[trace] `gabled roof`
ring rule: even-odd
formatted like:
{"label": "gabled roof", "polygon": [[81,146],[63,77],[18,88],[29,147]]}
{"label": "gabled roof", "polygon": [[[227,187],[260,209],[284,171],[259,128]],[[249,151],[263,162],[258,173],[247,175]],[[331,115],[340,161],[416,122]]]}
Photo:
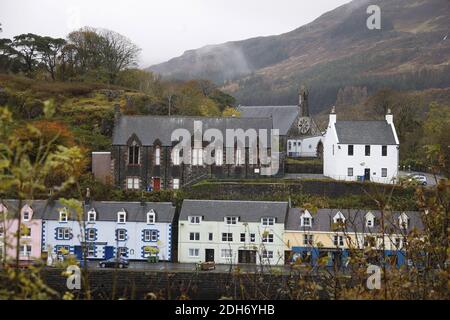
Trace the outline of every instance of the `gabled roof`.
{"label": "gabled roof", "polygon": [[[366,227],[366,217],[368,210],[372,213],[376,219],[380,221],[381,215],[381,211],[371,210],[343,209],[320,209],[315,213],[312,214],[313,220],[312,227],[303,227],[300,220],[301,212],[305,209],[294,208],[290,208],[285,228],[287,232],[292,231],[301,231],[305,230],[327,232],[333,232],[333,217],[340,211],[345,218],[345,230],[348,232],[360,232],[373,233],[380,232],[380,226],[378,225],[372,228]],[[403,212],[393,212],[391,213],[385,213],[385,229],[386,233],[397,233],[401,231],[399,227],[398,218]],[[405,213],[409,219],[408,231],[414,228],[421,230],[423,226],[420,212],[406,211]]]}
{"label": "gabled roof", "polygon": [[[32,219],[42,219],[43,209],[45,207],[46,201],[42,200],[35,200],[31,201],[27,200],[23,200],[25,201],[22,201],[22,209],[25,205],[29,205],[32,209],[33,210],[33,214]],[[3,200],[2,202],[6,207],[9,213],[14,212],[12,213],[17,214],[18,207],[19,205],[19,201],[14,199]],[[8,217],[11,218],[13,217]]]}
{"label": "gabled roof", "polygon": [[[165,116],[120,116],[117,125],[115,126],[112,141],[112,145],[126,145],[129,139],[135,134],[144,146],[149,146],[153,145],[155,141],[159,141],[163,146],[172,146],[171,137],[172,132],[178,129],[187,129],[193,136],[194,132],[194,121],[202,121],[203,125],[203,133],[210,128],[218,129],[222,132],[224,140],[226,139],[226,129],[241,129],[245,130],[252,129],[258,130],[267,128],[269,136],[272,128],[272,120],[269,118],[260,118],[218,117],[195,117]],[[270,143],[270,139],[267,141]]]}
{"label": "gabled roof", "polygon": [[259,117],[268,118],[272,118],[273,122],[273,128],[280,130],[280,135],[286,135],[292,126],[295,120],[299,114],[300,110],[298,106],[241,106],[237,109],[241,114],[241,118],[255,118]]}
{"label": "gabled roof", "polygon": [[397,145],[396,140],[391,125],[386,121],[347,121],[337,120],[335,126],[337,135],[340,144],[352,144],[375,145]]}
{"label": "gabled roof", "polygon": [[[120,202],[94,201],[89,204],[83,206],[85,220],[87,220],[87,212],[94,208],[97,214],[96,221],[117,221],[117,213],[123,209],[124,209],[127,214],[127,221],[132,222],[147,222],[147,214],[152,208],[156,214],[156,222],[167,223],[172,223],[175,213],[175,208],[171,203],[159,202],[161,203],[149,202]],[[38,214],[39,217],[45,220],[59,220],[60,211],[64,208],[64,205],[58,201],[47,201],[40,200],[31,202],[34,210],[34,214]],[[73,210],[69,209],[69,220],[77,220],[76,214]]]}
{"label": "gabled roof", "polygon": [[188,216],[203,216],[203,220],[208,221],[224,221],[225,216],[235,216],[240,217],[240,222],[260,222],[263,217],[276,217],[276,223],[284,223],[285,221],[288,209],[288,202],[247,201],[215,200],[184,200],[182,206],[180,216],[180,220],[188,220]]}

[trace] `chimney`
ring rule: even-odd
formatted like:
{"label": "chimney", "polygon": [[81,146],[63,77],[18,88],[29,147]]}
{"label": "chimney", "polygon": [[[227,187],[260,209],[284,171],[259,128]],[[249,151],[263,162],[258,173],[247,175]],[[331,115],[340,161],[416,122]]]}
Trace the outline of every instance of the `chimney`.
{"label": "chimney", "polygon": [[333,106],[331,112],[329,116],[329,124],[335,124],[337,120],[336,112],[336,108],[337,107]]}
{"label": "chimney", "polygon": [[393,124],[393,116],[391,110],[392,109],[388,109],[387,111],[386,118],[387,123],[391,125]]}

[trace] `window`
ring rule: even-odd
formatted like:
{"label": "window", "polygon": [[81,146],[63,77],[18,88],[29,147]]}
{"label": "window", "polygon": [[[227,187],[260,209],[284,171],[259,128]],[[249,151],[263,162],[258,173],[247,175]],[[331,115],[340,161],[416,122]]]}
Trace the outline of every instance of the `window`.
{"label": "window", "polygon": [[262,253],[262,258],[265,259],[272,259],[273,257],[273,251],[271,251],[263,250]]}
{"label": "window", "polygon": [[190,240],[193,241],[199,241],[200,239],[200,233],[196,232],[191,232],[190,235]]}
{"label": "window", "polygon": [[199,216],[191,216],[187,219],[189,219],[190,224],[200,224],[201,220],[201,217]]}
{"label": "window", "polygon": [[256,238],[255,233],[251,233],[250,236],[250,242],[255,242],[256,240]]}
{"label": "window", "polygon": [[32,247],[31,245],[21,245],[20,248],[20,255],[24,257],[27,257],[31,255]]}
{"label": "window", "polygon": [[332,154],[334,157],[335,153],[335,146],[333,143],[332,148]]}
{"label": "window", "polygon": [[387,156],[387,146],[382,146],[382,156]]}
{"label": "window", "polygon": [[245,150],[240,149],[242,148],[237,148],[235,153],[236,157],[236,166],[240,166],[245,164]]}
{"label": "window", "polygon": [[117,256],[120,257],[127,257],[128,255],[128,248],[124,247],[118,247],[117,250]]}
{"label": "window", "polygon": [[96,257],[96,249],[95,245],[91,244],[87,245],[87,256],[90,257]]}
{"label": "window", "polygon": [[116,240],[120,241],[124,241],[127,240],[127,233],[125,229],[117,229],[116,232]]}
{"label": "window", "polygon": [[262,236],[262,242],[265,243],[273,243],[274,241],[274,235],[272,234],[264,233]]}
{"label": "window", "polygon": [[127,189],[130,190],[138,190],[140,187],[140,179],[138,178],[128,177],[127,180]]}
{"label": "window", "polygon": [[375,247],[376,245],[376,241],[375,237],[371,236],[368,236],[364,237],[364,247]]}
{"label": "window", "polygon": [[199,249],[197,248],[190,248],[189,251],[189,257],[199,257]]}
{"label": "window", "polygon": [[95,209],[94,211],[93,209],[89,211],[88,214],[88,222],[95,222],[96,220],[96,214]]}
{"label": "window", "polygon": [[144,242],[154,242],[158,241],[158,231],[156,230],[143,230],[144,236]]}
{"label": "window", "polygon": [[304,234],[303,239],[303,244],[306,245],[313,245],[313,235]]}
{"label": "window", "polygon": [[400,248],[401,246],[401,238],[397,237],[394,239],[394,245],[396,248]]}
{"label": "window", "polygon": [[215,164],[218,166],[222,166],[223,164],[223,150],[221,149],[217,149],[215,152]]}
{"label": "window", "polygon": [[156,218],[155,212],[152,210],[147,213],[147,224],[155,224]]}
{"label": "window", "polygon": [[30,238],[31,236],[31,228],[25,225],[22,225],[21,228],[21,236],[26,238]]}
{"label": "window", "polygon": [[371,147],[370,145],[366,145],[365,148],[365,156],[370,156],[371,151]]}
{"label": "window", "polygon": [[30,221],[31,215],[29,211],[24,211],[23,214],[23,221]]}
{"label": "window", "polygon": [[173,179],[173,188],[174,190],[178,190],[180,187],[180,179]]}
{"label": "window", "polygon": [[213,241],[213,233],[209,233],[208,239],[210,240],[208,241]]}
{"label": "window", "polygon": [[245,242],[246,240],[246,238],[245,233],[241,233],[240,236],[240,240],[241,242]]}
{"label": "window", "polygon": [[311,227],[312,225],[312,217],[308,210],[307,210],[303,213],[302,213],[300,221],[302,227]]}
{"label": "window", "polygon": [[236,225],[238,220],[238,218],[236,217],[225,217],[225,221],[227,225]]}
{"label": "window", "polygon": [[120,211],[119,213],[118,211],[117,218],[117,222],[120,223],[126,223],[126,212],[122,211]]}
{"label": "window", "polygon": [[353,177],[354,172],[353,174],[353,168],[348,168],[348,175],[349,177]]}
{"label": "window", "polygon": [[344,245],[344,241],[343,236],[341,236],[335,235],[334,237],[334,241],[333,241],[335,246],[342,246]]}
{"label": "window", "polygon": [[232,233],[222,233],[222,241],[227,242],[231,242],[233,241],[233,237]]}
{"label": "window", "polygon": [[140,155],[140,149],[137,143],[135,142],[134,141],[130,147],[129,145],[128,152],[128,163],[131,165],[137,165],[141,162],[139,161]]}
{"label": "window", "polygon": [[155,149],[155,165],[158,166],[160,165],[161,150],[159,146],[158,145]]}
{"label": "window", "polygon": [[96,239],[96,230],[92,228],[90,228],[86,230],[86,235],[87,241],[95,241]]}
{"label": "window", "polygon": [[57,240],[70,240],[71,238],[71,229],[69,228],[57,228],[56,231],[56,236]]}
{"label": "window", "polygon": [[348,145],[348,156],[353,156],[354,154],[354,145]]}
{"label": "window", "polygon": [[408,229],[409,225],[409,221],[410,221],[409,217],[404,213],[402,213],[399,217],[399,224],[400,228],[404,229]]}
{"label": "window", "polygon": [[68,214],[66,210],[62,210],[61,212],[60,210],[59,221],[60,222],[67,222],[68,220]]}
{"label": "window", "polygon": [[383,168],[381,169],[382,171],[382,177],[387,177],[387,168]]}
{"label": "window", "polygon": [[344,224],[345,222],[345,218],[343,214],[339,211],[333,218],[334,225],[335,224]]}
{"label": "window", "polygon": [[222,249],[221,252],[221,257],[224,258],[232,258],[232,249]]}
{"label": "window", "polygon": [[203,150],[199,148],[194,148],[193,151],[193,165],[198,166],[203,165]]}
{"label": "window", "polygon": [[262,225],[265,226],[273,226],[275,222],[275,218],[271,217],[266,217],[268,218],[262,218]]}

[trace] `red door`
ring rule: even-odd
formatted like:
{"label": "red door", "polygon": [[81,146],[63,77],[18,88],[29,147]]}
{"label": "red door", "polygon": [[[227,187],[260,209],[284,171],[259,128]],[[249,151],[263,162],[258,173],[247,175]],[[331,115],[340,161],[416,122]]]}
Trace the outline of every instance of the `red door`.
{"label": "red door", "polygon": [[159,191],[161,186],[160,185],[160,178],[153,178],[153,190],[155,191]]}

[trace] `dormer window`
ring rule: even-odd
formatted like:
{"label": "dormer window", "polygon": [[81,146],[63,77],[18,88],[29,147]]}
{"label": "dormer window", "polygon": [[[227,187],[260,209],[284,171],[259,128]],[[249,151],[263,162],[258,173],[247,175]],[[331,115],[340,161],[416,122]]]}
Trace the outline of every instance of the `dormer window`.
{"label": "dormer window", "polygon": [[312,217],[308,210],[305,210],[304,213],[302,213],[300,221],[302,227],[312,227]]}
{"label": "dormer window", "polygon": [[124,211],[120,211],[119,213],[118,211],[117,218],[117,222],[120,223],[126,223],[126,212]]}
{"label": "dormer window", "polygon": [[365,217],[366,221],[366,227],[371,228],[375,226],[375,217],[372,212],[368,212]]}
{"label": "dormer window", "polygon": [[155,210],[150,210],[147,214],[147,224],[155,224],[156,219],[156,215],[154,211]]}
{"label": "dormer window", "polygon": [[128,152],[128,163],[131,165],[138,165],[140,162],[140,148],[137,142],[135,141],[134,140],[130,147],[129,145]]}
{"label": "dormer window", "polygon": [[189,223],[192,224],[200,224],[202,219],[202,217],[200,216],[190,216],[188,219]]}
{"label": "dormer window", "polygon": [[96,220],[96,214],[95,209],[94,211],[93,209],[89,211],[88,214],[88,222],[95,222]]}
{"label": "dormer window", "polygon": [[410,220],[408,216],[403,212],[399,217],[399,224],[400,228],[404,229],[408,229],[409,227],[409,222]]}
{"label": "dormer window", "polygon": [[273,217],[265,217],[261,219],[261,224],[264,226],[273,226],[275,223],[275,218]]}
{"label": "dormer window", "polygon": [[59,211],[59,222],[67,222],[68,220],[68,213],[66,209]]}
{"label": "dormer window", "polygon": [[238,217],[230,216],[226,217],[225,218],[225,223],[228,225],[236,225],[239,220]]}
{"label": "dormer window", "polygon": [[31,213],[27,210],[26,209],[23,213],[23,221],[26,221],[24,222],[30,221],[31,217]]}
{"label": "dormer window", "polygon": [[345,218],[343,214],[339,211],[333,218],[334,225],[335,224],[339,224],[341,225],[345,223]]}

